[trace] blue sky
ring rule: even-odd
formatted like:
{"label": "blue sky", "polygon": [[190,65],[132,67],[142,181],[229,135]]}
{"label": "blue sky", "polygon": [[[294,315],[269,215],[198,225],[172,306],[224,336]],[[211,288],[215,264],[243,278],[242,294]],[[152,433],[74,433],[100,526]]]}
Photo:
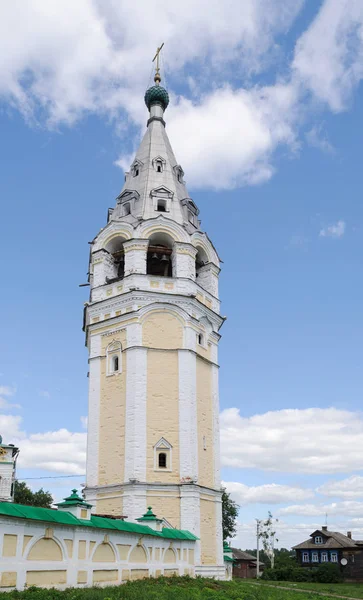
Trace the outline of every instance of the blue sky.
{"label": "blue sky", "polygon": [[[180,6],[172,1],[169,12],[160,11],[159,1],[130,6],[126,0],[117,3],[80,0],[79,4],[29,1],[23,23],[9,36],[17,5],[1,7],[0,55],[7,58],[0,65],[0,110],[1,212],[2,334],[0,338],[0,425],[4,440],[20,444],[19,476],[26,478],[76,474],[77,478],[30,480],[34,487],[44,484],[58,498],[82,480],[87,408],[87,359],[82,328],[82,308],[89,290],[77,286],[87,280],[88,243],[105,223],[107,211],[122,187],[123,175],[120,165],[127,166],[148,118],[142,95],[149,81],[152,54],[160,41],[165,41],[164,64],[172,102],[165,116],[171,142],[184,169],[189,192],[200,208],[203,225],[224,260],[221,278],[222,311],[228,318],[222,329],[220,384],[223,480],[241,506],[238,545],[252,547],[253,518],[263,518],[270,509],[280,520],[278,537],[284,546],[299,541],[328,515],[329,524],[363,538],[363,483],[359,457],[363,449],[362,388],[362,185],[361,181],[363,12],[360,2],[335,0],[290,2],[271,0],[267,11],[264,2],[232,2],[227,12],[218,1]],[[139,10],[147,15],[140,23]],[[153,22],[160,25],[162,40]]]}

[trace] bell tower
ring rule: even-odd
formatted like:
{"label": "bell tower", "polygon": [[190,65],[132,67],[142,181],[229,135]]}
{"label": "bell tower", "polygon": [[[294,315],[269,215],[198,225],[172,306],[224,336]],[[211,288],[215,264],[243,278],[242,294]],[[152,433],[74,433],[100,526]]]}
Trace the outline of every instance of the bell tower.
{"label": "bell tower", "polygon": [[197,206],[188,195],[182,167],[177,163],[166,132],[164,117],[169,101],[168,91],[160,85],[161,80],[157,64],[154,86],[146,91],[145,102],[149,112],[147,128],[114,207],[108,211],[108,221],[92,242],[90,257],[90,298],[85,308],[86,343],[89,350],[89,400],[86,499],[98,514],[118,514],[136,521],[151,505],[155,514],[174,527],[191,531],[198,536],[195,560],[197,574],[224,578],[219,454],[218,333],[223,321],[218,293],[219,259],[213,244],[202,230]]}

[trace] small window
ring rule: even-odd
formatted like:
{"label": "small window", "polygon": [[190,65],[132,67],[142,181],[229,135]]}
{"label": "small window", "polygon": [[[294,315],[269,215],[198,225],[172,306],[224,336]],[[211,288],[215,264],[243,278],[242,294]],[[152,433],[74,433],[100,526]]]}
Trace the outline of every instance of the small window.
{"label": "small window", "polygon": [[136,167],[134,170],[134,177],[138,176],[139,174],[139,168]]}
{"label": "small window", "polygon": [[349,559],[351,563],[354,563],[355,562],[355,558],[354,554],[350,554],[352,555],[349,555]]}
{"label": "small window", "polygon": [[162,212],[166,212],[166,201],[164,200],[159,199],[157,202],[157,211]]}
{"label": "small window", "polygon": [[116,354],[116,356],[113,356],[112,362],[112,366],[113,372],[118,372],[119,370],[119,358]]}
{"label": "small window", "polygon": [[306,563],[309,562],[309,553],[307,552],[303,552],[302,559],[302,561]]}
{"label": "small window", "polygon": [[158,161],[156,165],[157,167],[157,172],[161,173],[162,171],[162,165],[160,161],[159,162]]}
{"label": "small window", "polygon": [[322,544],[323,542],[323,540],[321,536],[316,536],[315,539],[315,544]]}
{"label": "small window", "polygon": [[167,457],[166,453],[160,453],[158,456],[158,467],[161,468],[166,468],[167,466]]}
{"label": "small window", "polygon": [[326,552],[322,552],[321,557],[321,562],[328,562],[328,553]]}
{"label": "small window", "polygon": [[198,343],[198,344],[203,346],[204,344],[204,337],[202,333],[199,333],[197,337]]}
{"label": "small window", "polygon": [[338,557],[336,552],[332,553],[331,554],[331,562],[336,563],[338,562]]}
{"label": "small window", "polygon": [[319,562],[318,553],[316,552],[312,552],[312,562]]}
{"label": "small window", "polygon": [[131,210],[130,203],[128,202],[124,204],[123,211],[123,215],[126,216],[130,214],[131,214]]}

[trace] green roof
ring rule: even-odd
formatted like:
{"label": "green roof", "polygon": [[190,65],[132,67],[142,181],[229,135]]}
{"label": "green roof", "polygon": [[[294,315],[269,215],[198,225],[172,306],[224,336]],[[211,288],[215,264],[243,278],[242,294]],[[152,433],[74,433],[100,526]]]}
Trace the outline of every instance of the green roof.
{"label": "green roof", "polygon": [[70,526],[81,527],[89,527],[97,529],[114,530],[121,531],[127,533],[133,533],[144,536],[145,535],[170,539],[174,539],[194,541],[198,539],[197,537],[188,531],[167,528],[163,528],[161,532],[155,531],[146,525],[142,525],[125,521],[91,515],[90,520],[79,519],[65,510],[58,510],[47,508],[41,508],[6,502],[0,502],[0,515],[31,520]]}
{"label": "green roof", "polygon": [[234,559],[227,555],[224,555],[224,562],[235,562]]}
{"label": "green roof", "polygon": [[65,507],[70,506],[82,506],[86,508],[90,508],[93,506],[87,503],[86,503],[82,497],[78,496],[78,492],[77,489],[73,489],[71,495],[65,498],[63,502],[57,504],[57,506]]}
{"label": "green roof", "polygon": [[145,103],[149,110],[150,110],[151,105],[156,103],[161,105],[165,111],[169,103],[169,96],[167,90],[161,86],[156,85],[149,88],[146,92],[144,97]]}
{"label": "green roof", "polygon": [[143,522],[152,521],[162,522],[162,519],[158,519],[154,513],[152,512],[152,508],[153,507],[149,506],[147,511],[141,518],[135,519],[139,522]]}

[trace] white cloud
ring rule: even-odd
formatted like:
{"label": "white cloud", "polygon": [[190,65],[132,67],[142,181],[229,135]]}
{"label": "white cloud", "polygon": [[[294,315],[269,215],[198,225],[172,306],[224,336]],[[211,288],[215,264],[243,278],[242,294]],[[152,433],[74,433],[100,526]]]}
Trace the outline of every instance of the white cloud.
{"label": "white cloud", "polygon": [[346,2],[345,0],[325,0],[314,21],[297,42],[293,67],[296,77],[305,88],[305,86],[321,101],[327,103],[332,111],[340,111],[345,108],[350,99],[352,92],[363,76],[363,3],[359,1]]}
{"label": "white cloud", "polygon": [[293,486],[274,484],[274,483],[255,486],[249,486],[236,482],[222,482],[222,485],[226,487],[227,491],[231,494],[232,499],[236,501],[241,506],[249,504],[262,503],[271,505],[274,504],[287,503],[293,501],[307,499],[315,496],[312,490]]}
{"label": "white cloud", "polygon": [[333,146],[329,141],[326,134],[323,130],[322,125],[314,125],[306,134],[306,139],[309,145],[318,149],[327,154],[334,154],[335,150]]}
{"label": "white cloud", "polygon": [[320,494],[327,496],[337,497],[342,498],[352,498],[363,497],[363,477],[358,475],[354,475],[350,477],[342,480],[334,481],[329,481],[318,487],[316,491]]}
{"label": "white cloud", "polygon": [[44,397],[42,398],[50,399],[51,395],[49,391],[45,390],[39,390],[39,396]]}
{"label": "white cloud", "polygon": [[345,221],[341,220],[340,219],[337,223],[329,225],[330,226],[325,227],[320,230],[319,235],[321,237],[329,237],[337,239],[341,238],[344,234],[346,229],[346,225]]}
{"label": "white cloud", "polygon": [[7,410],[16,408],[16,409],[20,408],[20,405],[15,403],[9,402],[8,398],[14,396],[16,393],[16,388],[11,386],[6,386],[2,385],[1,387],[0,385],[0,409]]}
{"label": "white cloud", "polygon": [[20,448],[18,463],[19,468],[43,469],[49,471],[65,474],[83,474],[85,471],[86,449],[86,433],[73,433],[65,429],[43,433],[27,434],[21,429],[22,423],[22,418],[17,416],[9,415],[0,415],[0,430],[4,435],[4,442],[14,444]]}
{"label": "white cloud", "polygon": [[307,516],[332,515],[357,516],[362,514],[363,508],[363,502],[351,501],[342,501],[344,502],[325,504],[322,505],[318,504],[293,505],[279,509],[279,515],[296,515]]}
{"label": "white cloud", "polygon": [[230,467],[262,469],[268,471],[318,473],[330,473],[347,472],[361,469],[361,454],[363,450],[363,420],[360,414],[333,408],[323,409],[317,408],[280,410],[245,418],[241,416],[237,407],[222,411],[220,419],[221,433],[222,465]]}

